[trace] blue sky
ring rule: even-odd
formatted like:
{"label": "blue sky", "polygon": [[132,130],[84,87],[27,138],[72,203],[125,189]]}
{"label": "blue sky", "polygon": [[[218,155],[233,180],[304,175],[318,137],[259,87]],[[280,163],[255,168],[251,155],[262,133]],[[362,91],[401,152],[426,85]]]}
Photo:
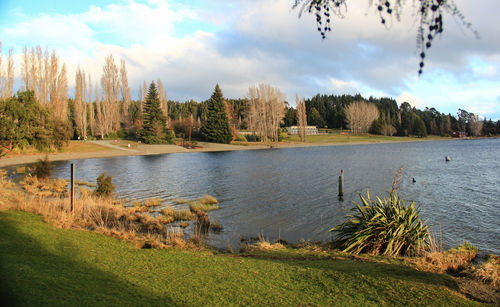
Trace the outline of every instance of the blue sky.
{"label": "blue sky", "polygon": [[426,59],[425,73],[421,78],[417,76],[418,54],[415,43],[416,29],[410,3],[404,12],[402,21],[390,20],[388,28],[381,26],[374,8],[368,5],[368,0],[350,1],[345,19],[334,19],[334,28],[326,40],[322,40],[316,30],[313,16],[305,15],[298,19],[298,11],[290,9],[295,0],[173,1],[164,0],[82,1],[45,1],[1,0],[0,5],[0,35],[4,56],[8,48],[14,48],[18,76],[21,66],[20,54],[24,46],[31,47],[39,45],[53,49],[68,66],[70,87],[73,83],[75,70],[78,65],[91,75],[93,80],[99,80],[105,56],[112,53],[117,62],[122,58],[127,61],[130,85],[134,94],[145,79],[148,83],[160,77],[166,87],[169,99],[184,101],[190,99],[203,100],[209,97],[218,82],[226,97],[244,97],[250,85],[267,83],[280,88],[293,105],[295,94],[308,97],[318,94],[351,94],[360,93],[365,96],[391,96],[400,103],[407,101],[420,108],[435,107],[442,112],[455,114],[459,107],[487,118],[500,119],[500,39],[494,32],[500,25],[494,13],[500,11],[500,3],[495,0],[483,0],[479,3],[463,0],[455,1],[482,38],[477,39],[449,16],[445,16],[445,34],[436,40]]}

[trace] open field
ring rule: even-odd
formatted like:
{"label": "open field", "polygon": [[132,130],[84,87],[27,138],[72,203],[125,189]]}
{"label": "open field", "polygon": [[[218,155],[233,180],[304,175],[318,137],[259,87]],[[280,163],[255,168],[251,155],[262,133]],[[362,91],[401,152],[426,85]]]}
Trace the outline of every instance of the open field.
{"label": "open field", "polygon": [[[418,141],[439,140],[448,140],[451,138],[447,137],[431,136],[424,138],[407,137],[389,136],[366,134],[362,135],[340,134],[322,134],[318,135],[308,135],[306,138],[306,143],[316,144],[317,143],[356,143],[361,142],[365,143],[392,142]],[[289,135],[289,141],[294,142],[300,142],[300,139],[298,135]]]}
{"label": "open field", "polygon": [[479,305],[458,293],[456,283],[446,275],[416,271],[394,260],[390,263],[372,262],[362,258],[330,253],[316,253],[312,251],[283,249],[277,251],[222,254],[218,252],[171,249],[138,249],[134,245],[99,234],[86,231],[57,229],[43,221],[40,216],[18,211],[0,211],[0,263],[2,270],[0,277],[1,303],[14,306],[48,305],[52,306],[65,305],[107,306],[130,305],[178,305],[183,306],[226,305],[345,306],[350,305],[383,306],[387,305],[414,306],[468,306]]}

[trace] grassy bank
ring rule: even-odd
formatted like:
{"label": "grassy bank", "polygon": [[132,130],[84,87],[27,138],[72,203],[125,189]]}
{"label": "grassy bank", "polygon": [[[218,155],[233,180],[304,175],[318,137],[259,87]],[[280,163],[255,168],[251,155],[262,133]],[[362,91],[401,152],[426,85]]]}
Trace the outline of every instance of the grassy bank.
{"label": "grassy bank", "polygon": [[[365,134],[356,135],[356,134],[323,134],[319,135],[308,135],[306,138],[306,143],[314,144],[343,143],[360,143],[392,142],[415,141],[442,140],[449,140],[449,137],[429,136],[424,138],[406,137]],[[287,141],[294,142],[300,142],[300,139],[298,135],[290,135],[287,139]]]}
{"label": "grassy bank", "polygon": [[46,223],[38,215],[17,211],[0,211],[0,252],[2,303],[10,305],[91,305],[169,305],[190,306],[213,305],[327,305],[331,306],[362,305],[380,306],[384,305],[465,306],[478,304],[465,298],[457,292],[457,286],[451,278],[445,275],[417,271],[398,263],[377,263],[331,253],[317,253],[305,250],[285,250],[228,254],[219,254],[209,251],[198,251],[174,249],[138,249],[132,244],[92,232],[56,228]]}

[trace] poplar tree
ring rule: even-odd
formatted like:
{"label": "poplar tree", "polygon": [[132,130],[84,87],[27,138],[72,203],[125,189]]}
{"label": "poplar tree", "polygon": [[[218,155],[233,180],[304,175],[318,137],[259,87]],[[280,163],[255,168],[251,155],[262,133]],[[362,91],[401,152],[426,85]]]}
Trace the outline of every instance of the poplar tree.
{"label": "poplar tree", "polygon": [[206,120],[200,130],[200,134],[203,139],[207,141],[218,143],[225,143],[227,144],[231,142],[232,138],[231,128],[230,127],[228,118],[226,114],[226,109],[225,104],[223,99],[223,95],[218,84],[217,84],[213,93],[209,101],[207,106],[208,110]]}
{"label": "poplar tree", "polygon": [[148,94],[145,100],[144,109],[144,118],[143,127],[138,133],[141,141],[149,144],[172,143],[172,138],[166,126],[166,118],[162,111],[155,83],[153,81],[149,88]]}

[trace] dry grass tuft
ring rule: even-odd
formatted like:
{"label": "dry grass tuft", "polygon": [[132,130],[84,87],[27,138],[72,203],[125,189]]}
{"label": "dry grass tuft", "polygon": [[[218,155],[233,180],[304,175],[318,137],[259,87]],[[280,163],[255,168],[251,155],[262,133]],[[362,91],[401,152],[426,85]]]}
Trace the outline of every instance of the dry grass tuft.
{"label": "dry grass tuft", "polygon": [[[164,225],[175,221],[172,216],[160,216],[155,218],[148,214],[140,214],[149,208],[145,206],[135,207],[125,207],[116,199],[101,198],[95,197],[86,189],[80,188],[80,194],[76,202],[74,216],[70,211],[70,202],[68,198],[61,198],[63,188],[66,189],[66,181],[62,179],[41,181],[35,178],[27,177],[22,183],[22,188],[17,186],[9,187],[4,183],[8,183],[0,172],[0,209],[7,209],[20,210],[42,215],[44,219],[58,227],[87,229],[122,239],[134,242],[147,242],[141,245],[147,245],[154,248],[161,248],[169,246],[185,246],[183,231],[178,228],[167,227]],[[188,214],[192,216],[190,210],[186,210]]]}
{"label": "dry grass tuft", "polygon": [[285,246],[279,243],[276,243],[272,244],[266,241],[260,241],[256,243],[250,245],[245,248],[249,251],[260,251],[277,250],[286,248]]}
{"label": "dry grass tuft", "polygon": [[174,217],[170,215],[161,215],[156,218],[161,224],[167,224],[171,223],[175,221]]}
{"label": "dry grass tuft", "polygon": [[190,210],[184,209],[183,210],[179,210],[175,211],[174,212],[173,216],[176,221],[186,221],[191,220],[195,218],[195,216]]}
{"label": "dry grass tuft", "polygon": [[160,211],[161,214],[165,216],[172,216],[173,218],[174,214],[174,208],[168,205],[166,206],[161,210]]}
{"label": "dry grass tuft", "polygon": [[471,265],[471,263],[477,255],[478,251],[476,247],[466,242],[457,247],[443,252],[439,251],[424,252],[423,256],[414,259],[417,268],[422,270],[441,273],[454,273],[463,270]]}
{"label": "dry grass tuft", "polygon": [[204,203],[193,201],[191,202],[189,202],[189,206],[190,210],[194,213],[201,212],[206,212],[215,210],[219,209],[219,207],[217,203]]}
{"label": "dry grass tuft", "polygon": [[204,197],[198,199],[198,202],[203,205],[213,205],[218,203],[218,201],[215,197],[208,195],[204,195]]}
{"label": "dry grass tuft", "polygon": [[153,207],[160,206],[162,204],[162,200],[158,198],[152,198],[144,201],[144,206],[149,207]]}
{"label": "dry grass tuft", "polygon": [[174,199],[172,202],[175,204],[186,204],[188,201],[186,199],[180,198],[178,199]]}
{"label": "dry grass tuft", "polygon": [[41,197],[63,197],[67,196],[67,184],[66,180],[62,179],[39,179],[36,177],[27,176],[21,181],[21,185],[27,193],[35,195]]}
{"label": "dry grass tuft", "polygon": [[187,228],[189,226],[189,222],[187,222],[183,221],[183,222],[178,223],[178,226],[181,228]]}
{"label": "dry grass tuft", "polygon": [[487,259],[479,266],[474,268],[469,272],[474,278],[490,284],[497,288],[499,291],[500,283],[500,256],[488,255]]}

